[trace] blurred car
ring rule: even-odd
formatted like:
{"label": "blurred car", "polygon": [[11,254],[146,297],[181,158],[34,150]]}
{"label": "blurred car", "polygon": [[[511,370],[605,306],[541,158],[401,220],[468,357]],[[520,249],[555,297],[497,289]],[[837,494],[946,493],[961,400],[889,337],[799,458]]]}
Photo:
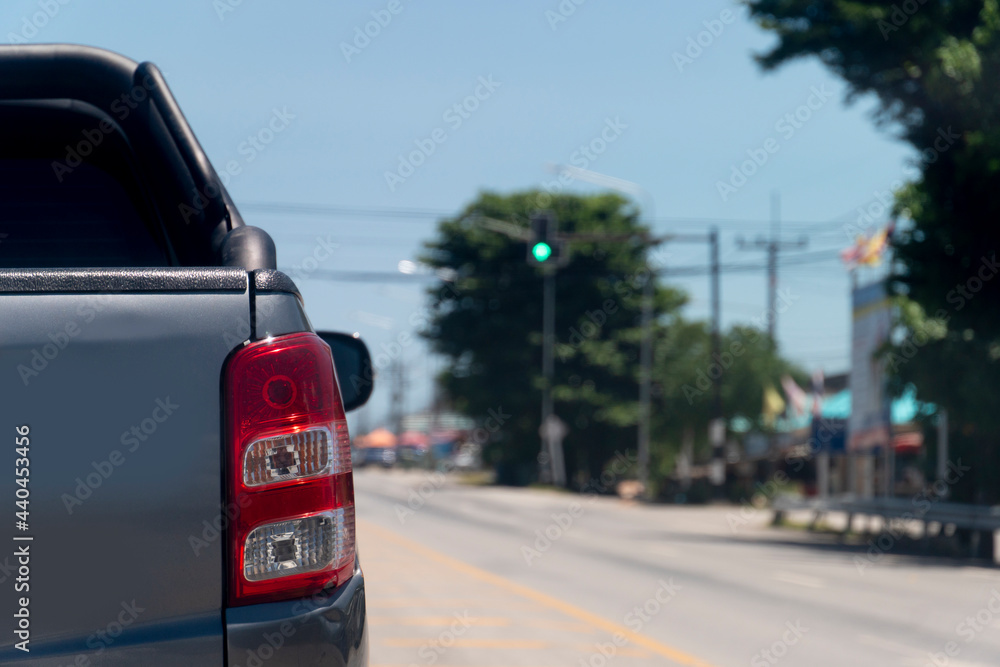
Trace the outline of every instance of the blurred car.
{"label": "blurred car", "polygon": [[477,445],[473,443],[467,443],[462,445],[452,459],[453,469],[460,471],[472,471],[480,469],[482,465],[481,448]]}
{"label": "blurred car", "polygon": [[412,467],[421,465],[427,456],[428,449],[411,446],[400,445],[397,449],[397,458],[399,463],[405,467]]}
{"label": "blurred car", "polygon": [[391,468],[395,465],[397,458],[396,450],[392,448],[372,447],[364,448],[362,455],[359,468],[369,465],[380,465],[384,468]]}

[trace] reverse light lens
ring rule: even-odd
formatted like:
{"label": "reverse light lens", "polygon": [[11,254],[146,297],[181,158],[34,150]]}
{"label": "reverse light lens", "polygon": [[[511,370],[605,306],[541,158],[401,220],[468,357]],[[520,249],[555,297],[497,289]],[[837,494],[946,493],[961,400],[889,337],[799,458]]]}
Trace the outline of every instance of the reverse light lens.
{"label": "reverse light lens", "polygon": [[248,581],[255,582],[286,576],[309,573],[346,564],[347,559],[353,555],[353,506],[298,519],[272,523],[257,527],[247,536],[244,552],[244,575]]}
{"label": "reverse light lens", "polygon": [[255,441],[248,446],[244,459],[244,483],[251,487],[313,477],[331,472],[331,467],[334,460],[334,438],[328,428],[315,428],[299,432],[276,436]]}

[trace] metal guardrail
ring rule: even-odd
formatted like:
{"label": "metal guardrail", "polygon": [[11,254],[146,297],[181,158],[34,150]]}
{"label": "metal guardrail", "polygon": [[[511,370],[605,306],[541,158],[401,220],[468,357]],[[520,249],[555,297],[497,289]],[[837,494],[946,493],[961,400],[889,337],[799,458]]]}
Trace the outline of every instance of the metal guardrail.
{"label": "metal guardrail", "polygon": [[822,500],[817,499],[803,500],[786,497],[775,498],[772,506],[777,516],[786,511],[806,510],[815,512],[817,516],[832,512],[842,512],[848,515],[848,530],[854,515],[879,516],[883,518],[921,521],[925,524],[936,523],[943,525],[952,525],[958,528],[985,531],[1000,531],[1000,506],[986,506],[936,501],[926,497],[910,498],[867,498],[841,497]]}

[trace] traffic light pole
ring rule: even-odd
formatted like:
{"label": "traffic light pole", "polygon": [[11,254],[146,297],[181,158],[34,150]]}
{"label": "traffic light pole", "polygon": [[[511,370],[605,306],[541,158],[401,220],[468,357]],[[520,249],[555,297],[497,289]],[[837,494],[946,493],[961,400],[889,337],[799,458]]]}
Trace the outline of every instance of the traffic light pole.
{"label": "traffic light pole", "polygon": [[642,335],[640,349],[640,394],[637,453],[638,459],[638,477],[643,489],[644,498],[648,495],[649,466],[650,454],[649,448],[650,434],[652,355],[652,326],[654,273],[650,270],[643,285],[641,321]]}
{"label": "traffic light pole", "polygon": [[[716,499],[721,499],[724,495],[726,474],[725,461],[725,424],[721,392],[721,374],[712,377],[712,416],[709,426],[709,441],[712,448],[712,459],[710,477]],[[711,277],[711,357],[713,363],[721,363],[721,323],[719,239],[718,229],[713,227],[709,234]]]}
{"label": "traffic light pole", "polygon": [[[555,312],[555,266],[548,266],[544,268],[543,291],[543,387],[541,424],[545,425],[549,424],[553,411],[552,389],[554,374]],[[566,483],[561,440],[555,437],[546,429],[543,439],[552,484],[563,488]]]}

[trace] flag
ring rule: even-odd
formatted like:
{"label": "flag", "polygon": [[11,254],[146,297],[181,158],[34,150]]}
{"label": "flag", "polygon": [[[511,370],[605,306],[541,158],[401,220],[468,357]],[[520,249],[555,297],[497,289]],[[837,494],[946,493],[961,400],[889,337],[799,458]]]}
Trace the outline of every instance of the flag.
{"label": "flag", "polygon": [[841,260],[851,268],[862,265],[869,266],[878,266],[889,246],[889,240],[894,231],[895,222],[891,221],[886,227],[875,232],[870,237],[860,236],[856,239],[855,244],[841,251]]}
{"label": "flag", "polygon": [[807,395],[789,375],[784,375],[781,379],[781,385],[788,400],[796,415],[801,415],[805,413],[805,406]]}
{"label": "flag", "polygon": [[812,380],[812,393],[813,399],[812,412],[813,416],[817,418],[821,416],[822,403],[822,399],[824,391],[825,379],[823,369],[818,369],[813,373]]}
{"label": "flag", "polygon": [[765,424],[769,425],[773,425],[775,418],[785,410],[785,402],[773,386],[769,385],[764,389],[763,402],[763,408],[762,410]]}

